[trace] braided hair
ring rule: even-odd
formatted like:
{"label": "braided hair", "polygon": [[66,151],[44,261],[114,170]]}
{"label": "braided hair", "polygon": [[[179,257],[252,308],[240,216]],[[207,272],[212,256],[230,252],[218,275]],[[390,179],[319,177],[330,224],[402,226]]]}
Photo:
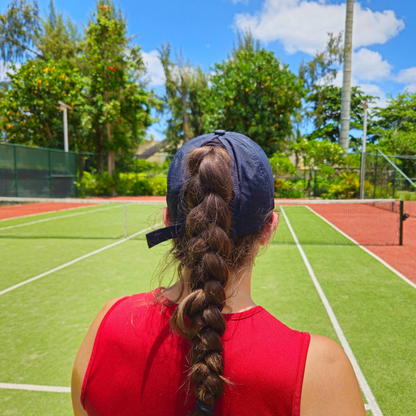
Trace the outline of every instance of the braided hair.
{"label": "braided hair", "polygon": [[190,376],[194,385],[194,392],[197,404],[192,416],[203,415],[213,415],[216,400],[222,395],[227,381],[223,376],[224,370],[222,337],[227,327],[222,313],[226,300],[226,288],[234,272],[255,258],[256,253],[253,247],[261,238],[261,229],[248,236],[230,238],[229,233],[231,226],[231,214],[229,206],[233,193],[233,183],[231,175],[231,159],[224,148],[208,146],[197,148],[190,153],[187,160],[189,173],[189,179],[184,189],[188,211],[185,236],[174,240],[173,254],[178,263],[178,272],[181,277],[185,271],[189,274],[190,294],[180,302],[173,315],[170,322],[173,329],[187,339],[191,343],[190,358]]}

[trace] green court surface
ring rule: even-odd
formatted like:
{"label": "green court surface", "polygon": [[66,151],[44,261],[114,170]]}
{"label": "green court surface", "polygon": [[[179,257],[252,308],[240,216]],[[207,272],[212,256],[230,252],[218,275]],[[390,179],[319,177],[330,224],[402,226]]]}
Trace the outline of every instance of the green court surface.
{"label": "green court surface", "polygon": [[[158,286],[155,268],[171,244],[166,243],[149,251],[143,233],[137,236],[0,295],[0,383],[69,387],[72,364],[77,350],[94,316],[106,301],[114,297],[147,291]],[[336,231],[317,216],[307,215],[307,221],[298,222],[298,212],[288,206],[285,211],[297,236],[313,229],[315,244],[302,244],[303,249],[350,345],[383,415],[416,415],[416,385],[415,381],[416,367],[416,290],[363,250],[338,234],[339,244],[325,245],[325,239]],[[127,207],[131,212],[124,221],[120,206],[96,213],[56,219],[14,228],[3,228],[66,215],[71,211],[0,221],[0,252],[2,258],[0,272],[0,292],[12,286],[85,255],[122,240],[125,234],[130,237],[160,220],[160,206],[143,205],[139,207]],[[282,214],[277,234],[265,253],[257,259],[253,277],[253,296],[255,301],[293,329],[325,335],[339,341],[326,311]],[[0,415],[72,415],[70,393],[16,390],[0,388]],[[86,207],[78,212],[92,210]],[[104,209],[107,205],[94,208]]]}

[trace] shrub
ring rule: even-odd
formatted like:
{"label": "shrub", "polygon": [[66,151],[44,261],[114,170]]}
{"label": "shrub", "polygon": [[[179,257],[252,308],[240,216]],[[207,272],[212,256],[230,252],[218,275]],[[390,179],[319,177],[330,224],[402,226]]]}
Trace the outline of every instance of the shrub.
{"label": "shrub", "polygon": [[114,178],[110,177],[107,172],[100,174],[92,174],[88,172],[84,172],[82,180],[78,181],[79,195],[80,197],[91,196],[110,196],[114,188],[115,184]]}
{"label": "shrub", "polygon": [[156,177],[151,180],[150,188],[151,190],[151,195],[158,196],[162,196],[166,195],[167,191],[167,178],[165,177]]}
{"label": "shrub", "polygon": [[[359,198],[360,194],[360,176],[357,174],[349,172],[344,172],[339,178],[339,182],[331,185],[328,190],[329,191],[321,196],[326,199],[355,199]],[[365,193],[371,192],[372,187],[369,181],[364,182]]]}
{"label": "shrub", "polygon": [[275,185],[275,198],[304,198],[304,193],[302,187],[295,183],[289,180],[275,179],[274,183]]}

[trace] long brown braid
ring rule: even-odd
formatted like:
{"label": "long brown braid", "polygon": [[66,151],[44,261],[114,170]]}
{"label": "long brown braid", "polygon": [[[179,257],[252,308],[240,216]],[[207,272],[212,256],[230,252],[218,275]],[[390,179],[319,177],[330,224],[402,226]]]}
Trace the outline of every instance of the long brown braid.
{"label": "long brown braid", "polygon": [[[226,381],[223,375],[224,370],[222,337],[227,327],[221,312],[225,306],[226,296],[225,290],[232,272],[256,257],[252,250],[254,243],[259,241],[261,234],[260,230],[248,236],[237,238],[230,238],[231,216],[229,206],[233,193],[233,184],[231,174],[231,160],[226,150],[218,147],[201,147],[192,151],[188,157],[189,180],[185,187],[185,193],[189,211],[186,222],[186,235],[175,240],[172,252],[179,263],[178,267],[179,275],[183,275],[183,271],[190,273],[190,293],[177,307],[171,319],[171,327],[190,341],[191,346],[190,357],[190,375],[194,385],[194,391],[198,404],[212,406],[223,393]],[[191,415],[201,415],[196,409]]]}

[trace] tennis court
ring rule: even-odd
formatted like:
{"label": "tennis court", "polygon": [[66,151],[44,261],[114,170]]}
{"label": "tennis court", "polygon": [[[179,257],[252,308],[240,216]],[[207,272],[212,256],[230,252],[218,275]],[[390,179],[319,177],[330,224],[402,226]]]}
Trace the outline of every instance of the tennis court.
{"label": "tennis court", "polygon": [[[151,290],[159,284],[154,272],[169,243],[148,250],[145,239],[147,230],[161,222],[163,203],[122,203],[98,202],[53,208],[47,212],[33,210],[41,201],[14,206],[17,217],[0,220],[0,251],[1,255],[0,286],[0,415],[72,415],[69,390],[72,365],[77,350],[93,318],[106,301],[111,298]],[[258,258],[253,278],[253,298],[291,328],[329,336],[341,343],[356,365],[369,415],[416,415],[416,353],[416,289],[356,244],[350,238],[362,244],[398,245],[400,238],[400,210],[392,201],[364,204],[279,204],[280,223],[274,240],[264,254]],[[0,206],[0,212],[11,207]]]}

